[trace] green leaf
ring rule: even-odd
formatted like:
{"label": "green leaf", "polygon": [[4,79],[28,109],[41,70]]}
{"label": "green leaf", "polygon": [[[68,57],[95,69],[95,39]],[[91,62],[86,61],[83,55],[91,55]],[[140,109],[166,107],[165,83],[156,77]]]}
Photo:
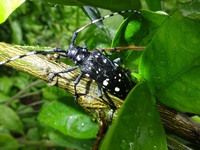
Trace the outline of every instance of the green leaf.
{"label": "green leaf", "polygon": [[200,79],[200,53],[199,49],[200,45],[200,27],[200,22],[196,20],[187,18],[182,16],[180,12],[176,11],[173,15],[167,18],[157,31],[151,42],[147,47],[142,56],[140,66],[140,73],[155,89],[154,94],[159,101],[165,104],[170,107],[174,108],[180,111],[195,113],[200,114]]}
{"label": "green leaf", "polygon": [[[98,125],[94,122],[91,119],[85,112],[81,111],[77,104],[74,103],[74,101],[73,97],[63,97],[63,102],[58,101],[54,101],[43,106],[38,118],[40,121],[58,130],[64,134],[75,138],[84,139],[95,138],[97,133],[98,127]],[[77,108],[78,106],[79,110]]]}
{"label": "green leaf", "polygon": [[[124,21],[120,26],[116,33],[114,38],[113,40],[112,47],[120,46],[135,45],[135,42],[133,38],[140,28],[141,24],[142,23],[136,20],[132,20],[135,18],[135,13],[134,16],[131,16],[125,20]],[[140,18],[142,17],[140,16],[139,16]]]}
{"label": "green leaf", "polygon": [[69,95],[71,94],[69,94],[64,90],[54,86],[48,86],[44,88],[42,88],[42,90],[43,98],[49,100],[55,100],[59,98],[60,97]]}
{"label": "green leaf", "polygon": [[42,1],[50,2],[58,4],[70,5],[77,6],[91,6],[96,7],[103,8],[115,11],[118,10],[135,9],[139,9],[141,8],[141,4],[140,0],[127,0],[126,2],[119,0],[114,0],[116,1],[111,0],[107,1],[109,0],[94,0],[96,1],[91,0],[87,1],[89,0],[75,0],[77,1],[71,0],[44,0]]}
{"label": "green leaf", "polygon": [[4,128],[18,133],[23,134],[23,126],[21,121],[19,117],[16,113],[15,111],[14,111],[10,108],[6,106],[2,105],[0,105],[0,125],[4,127]]}
{"label": "green leaf", "polygon": [[[134,14],[123,21],[123,22],[118,29],[113,39],[111,48],[112,47],[123,46],[135,45],[140,41],[140,37],[139,39],[136,37],[139,30],[140,30],[141,24],[141,20],[140,20],[142,16],[136,13]],[[142,52],[140,51],[134,51],[130,50],[132,51],[123,51],[119,53],[114,53],[114,55],[112,55],[112,58],[118,58],[118,57],[123,59],[123,65],[132,70],[137,71],[138,69],[139,60]]]}
{"label": "green leaf", "polygon": [[12,33],[12,37],[13,43],[20,44],[22,40],[23,36],[21,24],[22,23],[17,20],[12,20],[11,27]]}
{"label": "green leaf", "polygon": [[145,46],[149,43],[159,27],[167,17],[168,15],[161,13],[157,13],[146,10],[141,10],[141,15],[136,14],[136,13],[125,20],[124,21],[120,26],[116,33],[112,43],[112,47],[121,46],[132,45],[130,44],[136,45],[140,45]]}
{"label": "green leaf", "polygon": [[200,124],[200,117],[197,115],[193,116],[190,118]]}
{"label": "green leaf", "polygon": [[49,134],[49,138],[55,143],[60,146],[65,147],[71,148],[72,149],[83,150],[87,150],[92,149],[93,146],[95,141],[93,140],[87,139],[89,140],[83,139],[79,139],[73,138],[69,136],[64,135],[59,132],[53,131],[55,132],[50,132]]}
{"label": "green leaf", "polygon": [[24,2],[26,1],[24,0],[1,0],[0,3],[0,9],[1,7],[0,16],[0,23],[3,23],[14,10],[18,7]]}
{"label": "green leaf", "polygon": [[4,92],[0,92],[0,103],[3,103],[7,101],[10,97],[11,96],[7,96],[9,95],[2,93]]}
{"label": "green leaf", "polygon": [[39,141],[40,139],[39,132],[37,127],[32,127],[34,128],[31,128],[27,131],[26,138],[33,141]]}
{"label": "green leaf", "polygon": [[0,87],[0,91],[2,91],[4,93],[8,94],[10,90],[14,83],[13,82],[13,78],[7,77],[8,76],[4,76],[0,78],[0,84],[1,82]]}
{"label": "green leaf", "polygon": [[150,10],[155,11],[161,10],[161,1],[159,0],[153,0],[155,1],[149,0],[145,0],[147,4],[147,6],[148,6]]}
{"label": "green leaf", "polygon": [[4,133],[0,133],[0,150],[18,150],[19,146],[17,141],[9,134]]}
{"label": "green leaf", "polygon": [[103,141],[101,148],[103,150],[126,150],[130,149],[139,150],[154,150],[156,149],[163,150],[167,149],[165,135],[163,127],[160,118],[159,113],[155,104],[155,100],[152,96],[146,83],[141,83],[143,84],[139,84],[131,91],[122,107],[116,120],[111,126],[108,131]]}
{"label": "green leaf", "polygon": [[141,13],[143,17],[144,21],[143,19],[144,23],[143,25],[144,27],[145,25],[145,29],[143,26],[143,28],[142,32],[146,32],[150,34],[151,34],[152,31],[154,34],[161,25],[166,18],[167,20],[168,14],[167,16],[166,12],[161,12],[163,11],[157,12],[155,12],[147,10],[142,10]]}

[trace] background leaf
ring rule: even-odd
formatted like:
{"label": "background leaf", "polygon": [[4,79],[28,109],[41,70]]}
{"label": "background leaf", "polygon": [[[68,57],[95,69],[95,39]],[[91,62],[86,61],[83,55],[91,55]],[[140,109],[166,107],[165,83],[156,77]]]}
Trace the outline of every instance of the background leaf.
{"label": "background leaf", "polygon": [[0,9],[1,7],[0,16],[0,23],[4,22],[13,11],[22,4],[25,0],[1,0],[0,3]]}
{"label": "background leaf", "polygon": [[155,0],[153,1],[149,0],[145,0],[146,4],[147,2],[147,6],[148,6],[150,10],[155,11],[161,10],[161,1],[159,0]]}
{"label": "background leaf", "polygon": [[181,11],[183,16],[189,17],[191,18],[200,20],[200,13],[199,15],[200,9],[200,2],[197,0],[193,0],[191,1],[187,1],[189,2],[183,1],[177,1],[179,2],[178,5],[179,10]]}
{"label": "background leaf", "polygon": [[15,111],[14,111],[10,108],[6,106],[2,105],[0,105],[0,125],[5,129],[7,129],[13,131],[17,133],[23,134],[23,125],[19,117],[16,113]]}
{"label": "background leaf", "polygon": [[70,5],[81,6],[90,6],[102,8],[111,10],[116,11],[116,10],[120,11],[118,10],[135,9],[139,9],[141,8],[141,4],[140,0],[126,0],[126,2],[119,0],[111,1],[113,0],[95,0],[97,1],[89,0],[79,0],[75,1],[71,0],[44,0],[42,1],[50,2],[58,4]]}
{"label": "background leaf", "polygon": [[17,140],[10,135],[11,134],[4,133],[0,133],[0,149],[3,150],[18,150],[19,146]]}
{"label": "background leaf", "polygon": [[56,133],[56,131],[52,132],[52,130],[49,134],[49,138],[55,143],[61,146],[66,147],[66,146],[72,149],[83,150],[87,150],[92,149],[93,146],[95,142],[95,140],[85,139],[77,139],[70,136],[68,136],[64,135],[57,131]]}
{"label": "background leaf", "polygon": [[177,10],[173,15],[167,18],[157,32],[143,54],[140,65],[140,72],[143,77],[155,88],[154,94],[158,100],[168,106],[176,109],[181,111],[195,113],[200,114],[200,99],[199,101],[200,93],[200,75],[200,53],[199,48],[200,22],[195,20],[183,17]]}

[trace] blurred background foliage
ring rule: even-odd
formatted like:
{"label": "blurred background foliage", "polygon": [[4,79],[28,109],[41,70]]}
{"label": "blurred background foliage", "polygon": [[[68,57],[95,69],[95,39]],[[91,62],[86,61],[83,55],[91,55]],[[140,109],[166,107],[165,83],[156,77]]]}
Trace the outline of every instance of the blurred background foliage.
{"label": "blurred background foliage", "polygon": [[20,6],[17,10],[11,14],[6,22],[0,25],[1,30],[0,31],[1,36],[0,40],[9,43],[13,43],[21,45],[38,45],[63,47],[67,47],[70,43],[72,32],[83,25],[87,23],[89,20],[80,8],[76,7],[60,5],[54,5],[49,3],[45,3],[41,1],[27,1]]}
{"label": "blurred background foliage", "polygon": [[[0,105],[0,149],[31,149],[66,149],[66,145],[70,149],[83,149],[88,150],[93,146],[98,127],[83,110],[81,107],[73,103],[73,96],[68,94],[63,90],[52,86],[48,86],[43,82],[25,73],[17,71],[11,68],[4,66],[0,66],[0,102],[3,105]],[[14,11],[5,22],[0,25],[0,41],[24,46],[29,45],[36,46],[38,45],[43,46],[68,48],[70,43],[73,32],[89,22],[90,20],[85,10],[81,7],[58,5],[51,3],[38,0],[33,1],[27,1]],[[116,16],[117,20],[112,18],[105,20],[105,25],[108,27],[103,26],[103,31],[95,26],[92,26],[81,32],[76,42],[81,46],[86,43],[89,48],[100,48],[111,47],[112,40],[117,29],[123,19],[121,16]],[[178,7],[176,0],[161,2],[155,3],[149,0],[144,1],[137,1],[137,5],[135,6],[137,9],[162,10],[170,14]],[[62,121],[62,119],[70,120],[69,127],[70,132],[67,129],[59,128]],[[102,16],[110,13],[110,11],[102,9],[98,9]],[[101,2],[103,8],[112,7],[105,3]],[[54,107],[56,111],[62,108],[62,112],[54,112]],[[77,115],[82,119],[80,120],[73,116]],[[146,44],[150,41],[143,40],[143,43]],[[78,129],[79,125],[86,128]],[[117,7],[110,10],[114,10],[121,6],[115,6]],[[84,134],[76,135],[77,132]],[[45,116],[48,112],[50,116]],[[140,57],[141,53],[136,55]],[[57,122],[53,119],[57,118]],[[151,37],[146,38],[151,40]],[[136,65],[138,67],[138,61]],[[11,109],[5,106],[9,106]],[[66,117],[72,117],[71,119]]]}

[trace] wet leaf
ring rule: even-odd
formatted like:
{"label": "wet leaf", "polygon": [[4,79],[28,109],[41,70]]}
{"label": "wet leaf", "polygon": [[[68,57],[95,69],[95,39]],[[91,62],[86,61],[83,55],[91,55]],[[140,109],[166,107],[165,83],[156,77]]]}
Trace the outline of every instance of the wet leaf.
{"label": "wet leaf", "polygon": [[170,107],[174,108],[180,111],[195,113],[200,114],[200,98],[200,53],[199,49],[200,45],[199,40],[200,42],[200,22],[193,19],[187,18],[182,16],[180,12],[176,11],[173,15],[167,18],[157,32],[143,54],[140,65],[140,73],[155,89],[154,94],[159,101],[165,104]]}
{"label": "wet leaf", "polygon": [[91,120],[91,117],[84,112],[79,110],[80,108],[76,103],[75,105],[73,97],[64,97],[63,102],[59,101],[54,101],[43,106],[38,118],[40,121],[58,130],[64,134],[72,137],[82,139],[95,138],[97,133],[98,127],[96,123]]}
{"label": "wet leaf", "polygon": [[152,96],[146,83],[142,83],[137,85],[131,92],[126,99],[125,103],[123,105],[122,109],[121,109],[117,119],[115,121],[111,126],[104,139],[101,148],[103,150],[108,150],[112,149],[119,150],[117,149],[124,150],[131,149],[138,150],[144,149],[153,150],[158,149],[167,150],[165,135],[163,127],[161,122],[159,113],[155,104],[155,100]]}

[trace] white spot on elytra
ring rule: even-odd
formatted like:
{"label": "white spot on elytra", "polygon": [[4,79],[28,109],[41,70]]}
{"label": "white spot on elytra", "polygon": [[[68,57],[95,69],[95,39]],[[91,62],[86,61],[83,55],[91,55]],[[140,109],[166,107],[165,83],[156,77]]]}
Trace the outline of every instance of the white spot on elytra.
{"label": "white spot on elytra", "polygon": [[76,59],[79,61],[81,60],[80,56],[78,55]]}
{"label": "white spot on elytra", "polygon": [[121,77],[121,73],[119,73],[119,77]]}
{"label": "white spot on elytra", "polygon": [[103,62],[106,63],[107,63],[107,59],[104,59]]}
{"label": "white spot on elytra", "polygon": [[99,72],[100,71],[96,71],[97,75]]}
{"label": "white spot on elytra", "polygon": [[89,74],[85,74],[85,76],[90,77],[90,75]]}
{"label": "white spot on elytra", "polygon": [[109,85],[108,84],[109,79],[107,79],[103,81],[103,85],[105,86]]}
{"label": "white spot on elytra", "polygon": [[100,56],[96,55],[95,54],[95,58],[98,58]]}
{"label": "white spot on elytra", "polygon": [[120,66],[118,64],[114,63],[115,66]]}
{"label": "white spot on elytra", "polygon": [[114,91],[115,90],[117,92],[121,91],[120,90],[120,88],[119,87],[115,87]]}
{"label": "white spot on elytra", "polygon": [[118,82],[121,82],[121,79],[119,79]]}

